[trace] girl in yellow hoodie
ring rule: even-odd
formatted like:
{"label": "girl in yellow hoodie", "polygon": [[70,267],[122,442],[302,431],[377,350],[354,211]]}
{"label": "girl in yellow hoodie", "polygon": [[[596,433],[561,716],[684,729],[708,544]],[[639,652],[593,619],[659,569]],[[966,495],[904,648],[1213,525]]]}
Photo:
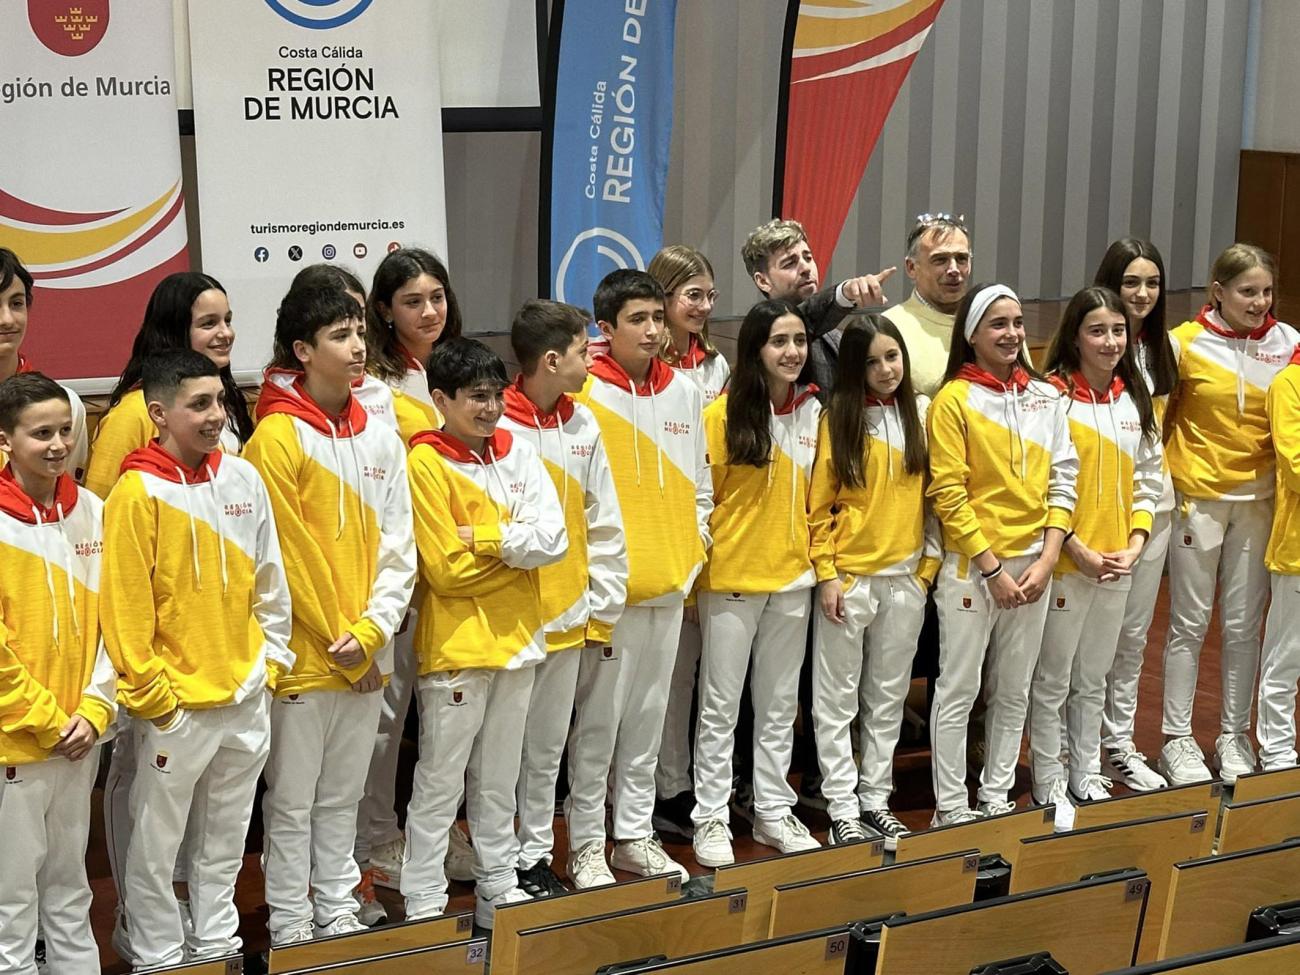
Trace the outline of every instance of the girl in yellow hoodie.
{"label": "girl in yellow hoodie", "polygon": [[780,300],[764,300],[751,308],[739,330],[736,368],[727,390],[703,411],[714,492],[709,532],[716,541],[699,583],[700,622],[703,639],[695,759],[694,853],[704,866],[721,866],[734,861],[727,824],[736,723],[747,669],[752,667],[754,808],[754,840],[786,854],[819,846],[792,811],[796,797],[787,782],[792,752],[798,680],[808,624],[809,594],[813,581],[807,521],[807,499],[820,407],[815,388],[796,384],[807,357],[806,324],[794,305]]}
{"label": "girl in yellow hoodie", "polygon": [[[1047,607],[1045,598],[1074,506],[1078,462],[1060,392],[1029,372],[1020,302],[1014,292],[1001,284],[973,287],[958,310],[944,382],[932,405],[928,418],[931,480],[927,493],[942,526],[946,553],[935,596],[941,628],[940,667],[931,713],[935,825],[948,825],[1014,810],[1007,796],[1012,786],[1027,709],[1030,682],[1039,651]],[[982,670],[987,672],[987,761],[981,775],[978,812],[970,810],[965,782],[967,721],[980,687]]]}
{"label": "girl in yellow hoodie", "polygon": [[[924,424],[930,400],[913,392],[908,352],[897,326],[882,316],[868,316],[866,324],[847,327],[840,345],[836,385],[820,430],[809,504],[813,560],[818,582],[818,608],[814,624],[814,719],[833,844],[860,841],[878,833],[892,850],[906,828],[889,810],[893,760],[928,590],[941,561],[938,528],[923,495],[929,469]],[[860,722],[861,766],[855,768],[850,730],[855,717]]]}

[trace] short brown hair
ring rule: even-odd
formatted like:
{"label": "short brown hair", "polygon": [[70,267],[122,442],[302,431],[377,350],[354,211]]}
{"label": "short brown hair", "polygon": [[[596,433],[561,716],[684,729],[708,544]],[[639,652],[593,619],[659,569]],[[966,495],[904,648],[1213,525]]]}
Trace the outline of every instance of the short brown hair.
{"label": "short brown hair", "polygon": [[751,277],[757,272],[766,272],[768,259],[773,253],[807,240],[807,236],[803,226],[798,221],[786,219],[773,219],[754,229],[748,236],[741,250],[741,255],[747,272]]}

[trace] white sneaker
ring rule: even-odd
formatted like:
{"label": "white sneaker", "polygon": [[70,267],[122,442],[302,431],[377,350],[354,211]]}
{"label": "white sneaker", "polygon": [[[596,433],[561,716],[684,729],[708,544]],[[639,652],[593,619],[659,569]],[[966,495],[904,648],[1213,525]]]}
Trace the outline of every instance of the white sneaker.
{"label": "white sneaker", "polygon": [[374,847],[370,851],[368,862],[374,884],[393,890],[399,890],[402,864],[405,851],[405,837],[399,837],[391,841]]}
{"label": "white sneaker", "polygon": [[386,922],[388,918],[386,907],[377,899],[364,900],[360,894],[354,894],[354,898],[357,902],[357,919],[367,928],[375,927]]}
{"label": "white sneaker", "polygon": [[310,919],[287,929],[272,937],[272,947],[279,947],[312,941],[316,936],[316,927]]}
{"label": "white sneaker", "polygon": [[946,811],[937,809],[932,817],[931,828],[964,824],[983,818],[981,813],[966,807],[957,807]]}
{"label": "white sneaker", "polygon": [[445,861],[445,874],[448,879],[464,883],[473,883],[476,878],[474,870],[474,853],[469,836],[454,822],[449,832],[449,843]]}
{"label": "white sneaker", "polygon": [[352,913],[344,913],[334,918],[325,925],[315,925],[316,937],[331,937],[341,935],[359,933],[369,929]]}
{"label": "white sneaker", "polygon": [[1255,756],[1247,734],[1221,734],[1216,741],[1216,764],[1220,771],[1221,780],[1228,785],[1234,784],[1238,776],[1250,774],[1255,771],[1256,763]]}
{"label": "white sneaker", "polygon": [[1087,773],[1072,781],[1070,785],[1071,799],[1080,802],[1087,802],[1108,799],[1112,797],[1111,788],[1113,784],[1112,780],[1096,773]]}
{"label": "white sneaker", "polygon": [[683,883],[689,880],[689,873],[679,864],[672,860],[664,850],[657,836],[653,834],[646,837],[616,843],[610,862],[613,868],[630,872],[643,876],[654,876],[677,871]]}
{"label": "white sneaker", "polygon": [[1171,739],[1162,746],[1158,765],[1160,770],[1171,786],[1180,786],[1211,780],[1213,776],[1204,761],[1201,751],[1192,737],[1185,736]]}
{"label": "white sneaker", "polygon": [[792,814],[788,814],[776,822],[755,821],[753,831],[754,842],[774,848],[783,854],[817,849],[822,846],[810,833],[804,824]]}
{"label": "white sneaker", "polygon": [[1168,784],[1163,777],[1150,767],[1144,754],[1138,751],[1132,743],[1124,743],[1120,748],[1106,750],[1106,766],[1113,780],[1117,780],[1133,791],[1140,792],[1148,792],[1163,788]]}
{"label": "white sneaker", "polygon": [[729,827],[722,820],[708,820],[695,825],[693,832],[692,847],[696,861],[703,866],[713,868],[734,864],[734,852],[730,841],[732,837]]}
{"label": "white sneaker", "polygon": [[495,909],[500,906],[532,900],[531,896],[516,885],[491,898],[476,897],[475,916],[475,924],[482,928],[490,930],[494,927]]}
{"label": "white sneaker", "polygon": [[191,941],[194,931],[194,926],[192,913],[189,899],[177,899],[177,905],[181,920],[182,930],[187,942]]}
{"label": "white sneaker", "polygon": [[1008,799],[1001,800],[986,800],[978,802],[977,811],[983,817],[988,818],[1010,813],[1016,811],[1016,804]]}
{"label": "white sneaker", "polygon": [[1041,806],[1054,805],[1058,807],[1069,802],[1068,791],[1068,783],[1066,778],[1062,776],[1051,780],[1045,789],[1035,783],[1032,789],[1032,798],[1034,803]]}
{"label": "white sneaker", "polygon": [[616,881],[605,859],[605,842],[592,840],[574,852],[570,852],[567,862],[567,871],[569,879],[576,889],[580,890],[600,886],[614,884]]}

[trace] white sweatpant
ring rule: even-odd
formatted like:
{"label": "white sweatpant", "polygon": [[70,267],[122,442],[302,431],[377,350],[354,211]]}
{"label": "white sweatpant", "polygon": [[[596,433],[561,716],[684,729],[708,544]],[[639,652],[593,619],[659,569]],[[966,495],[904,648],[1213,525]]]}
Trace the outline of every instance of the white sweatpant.
{"label": "white sweatpant", "polygon": [[[845,621],[841,624],[829,622],[818,606],[814,610],[813,713],[823,792],[830,820],[855,819],[865,810],[886,808],[892,789],[892,770],[918,638],[924,619],[926,597],[919,579],[912,575],[849,577],[843,580]],[[854,763],[851,729],[855,717],[859,722],[861,753],[860,767]]]}
{"label": "white sweatpant", "polygon": [[581,658],[587,654],[600,655],[600,648],[574,648],[549,653],[544,661],[535,668],[535,676],[527,711],[517,792],[518,818],[518,844],[517,867],[527,869],[543,861],[549,864],[553,857],[556,786],[561,762],[570,727]]}
{"label": "white sweatpant", "polygon": [[1263,560],[1271,529],[1273,499],[1230,502],[1181,499],[1174,515],[1170,553],[1170,625],[1164,653],[1164,694],[1163,733],[1174,736],[1191,736],[1199,657],[1211,617],[1217,577],[1222,638],[1221,663],[1221,731],[1228,734],[1248,733],[1260,650],[1260,635],[1268,592],[1268,575]]}
{"label": "white sweatpant", "polygon": [[471,669],[420,676],[417,687],[421,712],[420,750],[406,822],[406,846],[400,884],[408,915],[426,916],[444,911],[447,900],[447,880],[444,866],[449,834],[463,794],[466,800],[469,831],[473,839],[477,895],[488,900],[516,886],[514,821],[522,742],[536,668],[518,670]]}
{"label": "white sweatpant", "polygon": [[413,609],[408,615],[406,629],[395,635],[393,647],[393,670],[383,691],[376,737],[357,817],[356,858],[358,863],[366,864],[371,848],[403,838],[396,812],[396,782],[403,733],[418,674],[418,660],[414,647],[414,636],[417,620]]}
{"label": "white sweatpant", "polygon": [[1085,775],[1100,772],[1100,734],[1106,677],[1112,666],[1127,599],[1129,580],[1099,584],[1075,571],[1054,580],[1046,597],[1048,608],[1038,661],[1031,686],[1029,720],[1031,766],[1034,784],[1043,787],[1063,776],[1061,714],[1064,707],[1072,786]]}
{"label": "white sweatpant", "polygon": [[355,913],[357,906],[352,894],[361,877],[354,856],[358,804],[362,796],[383,697],[380,690],[362,694],[350,690],[317,690],[277,697],[271,704],[271,749],[264,773],[268,789],[263,798],[265,892],[272,938],[311,920],[323,926],[341,915]]}
{"label": "white sweatpant", "polygon": [[700,702],[695,749],[695,806],[691,816],[695,823],[728,819],[727,807],[731,789],[735,730],[746,673],[752,662],[751,691],[754,712],[753,747],[753,782],[755,814],[761,822],[776,823],[789,813],[797,798],[787,781],[793,750],[793,726],[798,706],[798,678],[804,655],[809,608],[808,589],[770,594],[744,594],[728,592],[700,592],[699,597],[703,646],[700,671]]}
{"label": "white sweatpant", "polygon": [[0,895],[0,971],[8,975],[36,975],[34,954],[38,923],[45,941],[48,971],[62,975],[99,975],[99,954],[90,923],[91,892],[85,868],[92,791],[101,751],[96,746],[77,763],[55,756],[42,762],[3,768],[0,780]]}
{"label": "white sweatpant", "polygon": [[1262,654],[1258,698],[1257,732],[1261,763],[1265,770],[1294,766],[1297,762],[1295,717],[1297,685],[1300,680],[1300,576],[1275,574],[1271,575],[1272,602],[1268,611]]}
{"label": "white sweatpant", "polygon": [[1171,512],[1162,512],[1155,515],[1152,530],[1139,559],[1132,569],[1130,590],[1124,606],[1122,623],[1114,661],[1107,679],[1102,720],[1102,746],[1108,750],[1133,747],[1139,684],[1148,637],[1159,589],[1167,559],[1172,528]]}
{"label": "white sweatpant", "polygon": [[[181,710],[169,728],[159,730],[150,721],[136,720],[133,728],[138,767],[131,794],[132,831],[126,861],[125,908],[138,968],[163,966],[236,952],[243,946],[237,934],[239,919],[234,903],[234,885],[241,866],[257,782],[270,750],[269,694],[259,691],[240,704],[203,710]],[[186,943],[172,885],[173,871],[188,819],[190,823],[189,894],[194,930]]]}
{"label": "white sweatpant", "polygon": [[[940,673],[935,685],[931,722],[933,784],[937,808],[944,811],[969,805],[965,782],[967,724],[984,675],[986,755],[978,793],[979,801],[1005,801],[1014,779],[1027,710],[1029,689],[1040,648],[1048,603],[1047,595],[1028,605],[1009,610],[998,609],[973,564],[962,578],[958,574],[959,555],[948,553],[938,579],[936,602],[941,628]],[[1004,571],[1017,578],[1037,557],[1031,555],[1002,559]]]}
{"label": "white sweatpant", "polygon": [[698,669],[701,664],[702,648],[702,625],[703,609],[700,605],[701,623],[694,623],[683,619],[671,680],[655,777],[656,793],[660,798],[669,799],[692,788],[690,728],[695,714],[693,707]]}
{"label": "white sweatpant", "polygon": [[680,599],[669,606],[628,606],[614,630],[611,647],[601,648],[600,656],[585,653],[579,667],[575,722],[569,745],[570,792],[566,804],[570,849],[575,850],[592,841],[605,841],[605,798],[612,773],[614,830],[616,840],[640,839],[651,835],[656,769],[673,667],[676,659],[684,604]]}

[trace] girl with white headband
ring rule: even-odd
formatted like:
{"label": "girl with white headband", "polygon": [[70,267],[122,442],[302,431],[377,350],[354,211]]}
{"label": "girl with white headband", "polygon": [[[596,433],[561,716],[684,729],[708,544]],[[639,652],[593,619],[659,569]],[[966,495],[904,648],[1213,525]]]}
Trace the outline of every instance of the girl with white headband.
{"label": "girl with white headband", "polygon": [[1265,401],[1269,385],[1290,359],[1300,333],[1272,316],[1275,263],[1267,252],[1247,244],[1233,244],[1220,255],[1210,270],[1209,302],[1196,317],[1172,330],[1179,358],[1178,379],[1165,425],[1170,432],[1166,450],[1176,498],[1170,557],[1170,622],[1164,657],[1164,736],[1159,766],[1173,786],[1211,778],[1191,728],[1199,655],[1209,623],[1217,584],[1220,590],[1222,705],[1215,763],[1225,784],[1254,770],[1255,758],[1248,734],[1260,648],[1260,632],[1270,586],[1263,555],[1270,536],[1275,488],[1275,462]]}
{"label": "girl with white headband", "polygon": [[[1070,440],[1064,404],[1057,390],[1031,373],[1019,298],[1003,284],[975,287],[963,301],[956,317],[945,380],[931,407],[928,418],[931,482],[927,491],[941,524],[946,554],[935,593],[941,631],[940,668],[931,714],[933,781],[936,803],[933,825],[950,825],[1014,810],[1007,793],[1012,788],[1027,708],[1030,682],[1038,656],[1048,603],[1044,600],[1075,507],[1078,458]],[[987,757],[978,792],[978,812],[970,809],[965,781],[967,719],[979,692],[982,671],[987,671]]]}
{"label": "girl with white headband", "polygon": [[[1031,690],[1030,733],[1034,801],[1056,806],[1058,823],[1071,825],[1070,803],[1109,798],[1111,780],[1100,775],[1100,737],[1107,676],[1114,660],[1134,571],[1151,529],[1163,486],[1159,432],[1150,393],[1137,368],[1126,309],[1118,295],[1106,288],[1088,287],[1069,301],[1046,357],[1051,382],[1064,393],[1071,438],[1079,456],[1078,497],[1051,589],[1041,651]],[[1062,763],[1061,708],[1065,707],[1069,761],[1068,780]]]}

